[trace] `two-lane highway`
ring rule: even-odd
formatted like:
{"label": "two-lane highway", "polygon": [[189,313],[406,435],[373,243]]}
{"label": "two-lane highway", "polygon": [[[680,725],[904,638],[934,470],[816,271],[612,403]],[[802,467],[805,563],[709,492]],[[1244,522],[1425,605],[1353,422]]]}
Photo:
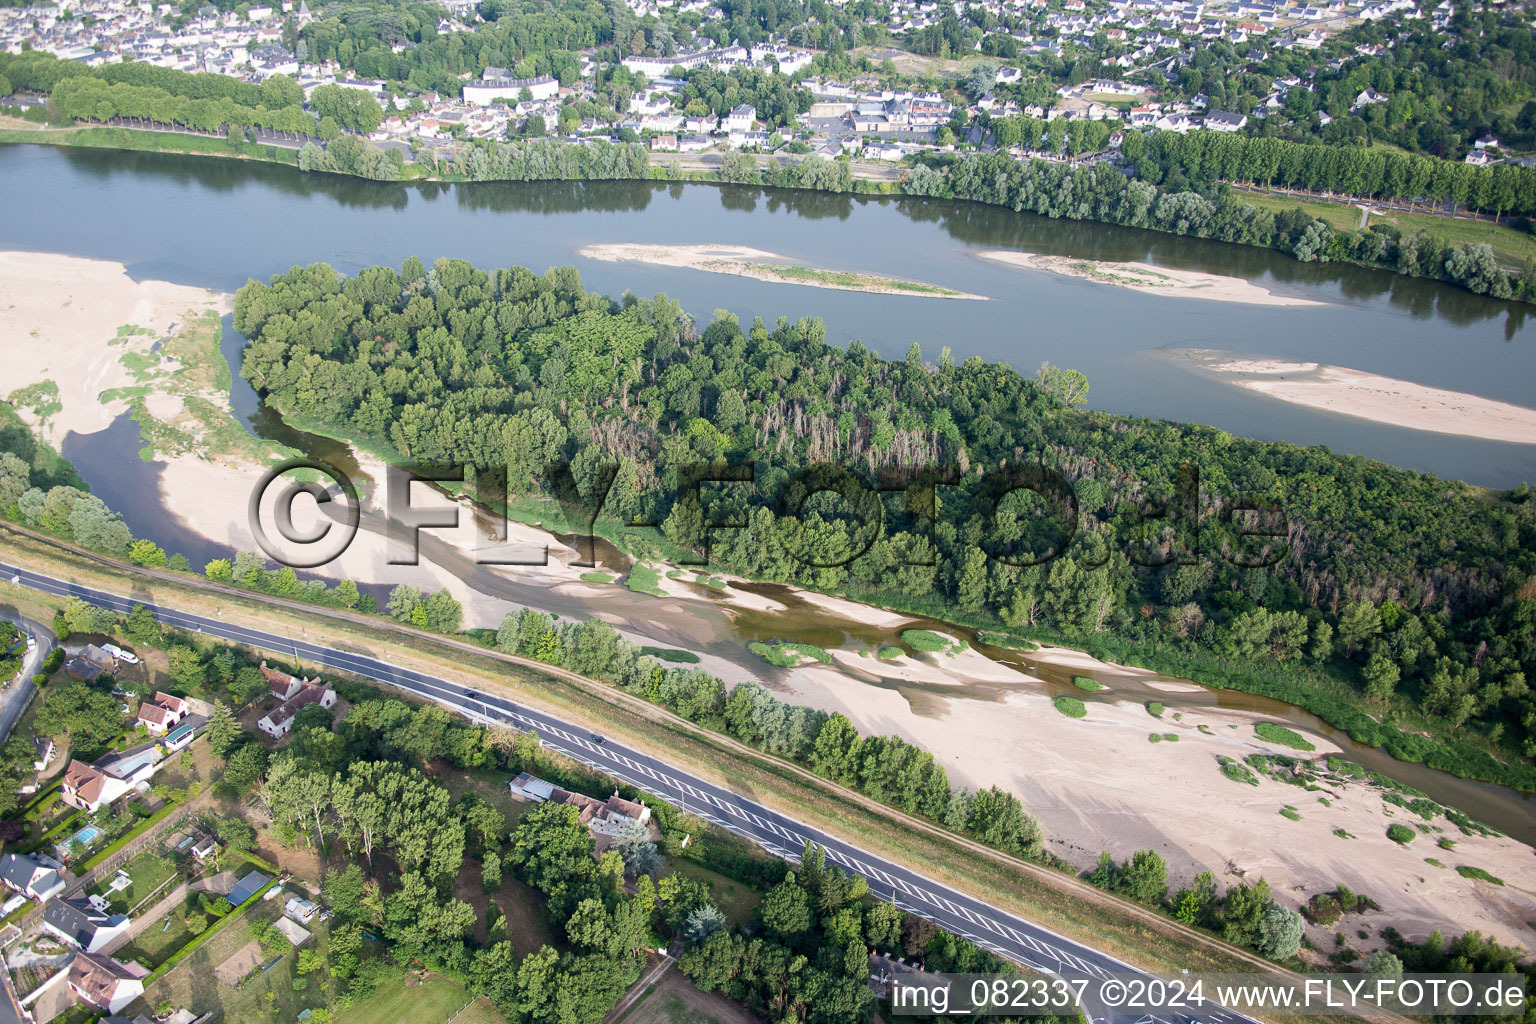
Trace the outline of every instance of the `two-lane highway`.
{"label": "two-lane highway", "polygon": [[[1137,973],[1127,964],[870,853],[849,842],[802,823],[726,789],[673,768],[645,754],[595,736],[592,732],[503,698],[374,658],[133,599],[0,563],[0,577],[57,596],[73,596],[122,613],[143,602],[161,623],[274,652],[290,652],[298,659],[386,683],[480,721],[531,730],[544,745],[679,806],[787,858],[798,859],[807,840],[825,849],[827,860],[866,878],[874,894],[1021,964],[1046,972],[1100,976]],[[1199,1015],[1218,1024],[1237,1024],[1247,1019],[1234,1012],[1217,1010]],[[1164,1021],[1185,1019],[1168,1015]]]}

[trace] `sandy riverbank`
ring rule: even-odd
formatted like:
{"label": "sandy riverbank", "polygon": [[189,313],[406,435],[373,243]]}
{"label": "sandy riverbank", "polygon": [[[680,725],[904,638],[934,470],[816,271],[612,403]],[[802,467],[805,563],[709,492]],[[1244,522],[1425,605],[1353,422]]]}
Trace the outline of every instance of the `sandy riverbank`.
{"label": "sandy riverbank", "polygon": [[[56,254],[0,251],[0,349],[5,355],[5,397],[24,387],[50,382],[57,386],[59,409],[40,419],[30,407],[18,409],[55,447],[69,431],[86,434],[103,430],[128,408],[125,400],[100,401],[101,393],[136,383],[122,356],[131,353],[151,362],[150,349],[176,325],[212,310],[222,315],[231,309],[232,296],[160,281],[133,281],[122,263]],[[137,330],[119,334],[125,326]]]}
{"label": "sandy riverbank", "polygon": [[1286,402],[1398,427],[1504,442],[1536,444],[1536,409],[1334,365],[1259,359],[1227,359],[1220,354],[1198,350],[1184,353],[1199,369],[1235,385]]}
{"label": "sandy riverbank", "polygon": [[1261,285],[1244,279],[1189,270],[1154,266],[1142,263],[1098,261],[1043,254],[1000,250],[987,250],[975,254],[981,258],[1028,270],[1038,270],[1157,295],[1274,306],[1317,306],[1325,304],[1316,300],[1275,292]]}
{"label": "sandy riverbank", "polygon": [[578,250],[580,256],[610,262],[636,262],[742,276],[765,282],[790,284],[876,294],[934,298],[984,300],[986,296],[966,293],[934,285],[878,275],[810,268],[794,264],[788,257],[748,247],[718,244],[676,245],[633,243],[590,244]]}
{"label": "sandy riverbank", "polygon": [[[1379,901],[1384,911],[1338,924],[1362,952],[1381,944],[1375,932],[1388,923],[1413,936],[1478,929],[1508,943],[1536,949],[1536,863],[1531,848],[1511,839],[1465,836],[1444,818],[1426,823],[1441,828],[1403,847],[1385,838],[1388,825],[1422,820],[1383,801],[1378,791],[1353,783],[1313,792],[1265,778],[1253,787],[1223,777],[1217,755],[1240,759],[1252,753],[1295,753],[1259,740],[1252,726],[1264,716],[1237,710],[1179,706],[1178,693],[1194,684],[1168,681],[1165,714],[1155,719],[1138,701],[1115,701],[1114,686],[1096,695],[1081,693],[1089,712],[1085,719],[1070,719],[1054,709],[1044,684],[1031,675],[968,653],[885,660],[836,651],[834,665],[807,664],[786,673],[786,699],[846,714],[863,733],[896,734],[934,753],[956,783],[973,789],[996,785],[1018,794],[1029,812],[1039,818],[1054,851],[1084,869],[1105,849],[1122,859],[1146,847],[1164,856],[1176,886],[1209,869],[1222,885],[1266,877],[1279,900],[1295,906],[1342,883]],[[1081,652],[1047,647],[1029,657],[1066,668],[1140,675],[1146,671],[1106,665]],[[1477,866],[1506,881],[1503,887],[1462,877],[1453,870],[1458,865]],[[1331,951],[1333,929],[1312,928],[1314,942]],[[1309,735],[1320,756],[1340,749],[1322,736]],[[1457,842],[1453,852],[1436,848],[1441,834]],[[1177,741],[1149,742],[1153,733],[1177,735]],[[1372,940],[1354,938],[1356,927],[1370,928]],[[1289,805],[1301,818],[1294,822],[1280,813]]]}

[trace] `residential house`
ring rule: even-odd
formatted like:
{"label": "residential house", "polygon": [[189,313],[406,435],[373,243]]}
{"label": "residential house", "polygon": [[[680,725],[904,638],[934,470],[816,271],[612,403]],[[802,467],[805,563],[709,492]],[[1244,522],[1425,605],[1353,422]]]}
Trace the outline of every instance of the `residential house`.
{"label": "residential house", "polygon": [[61,787],[61,798],[65,803],[83,810],[94,811],[117,800],[140,786],[153,775],[164,759],[158,743],[148,743],[105,756],[92,765],[73,759],[66,770]]}
{"label": "residential house", "polygon": [[44,909],[43,925],[68,944],[87,953],[94,953],[127,931],[131,921],[126,915],[111,912],[105,900],[98,896],[88,898],[61,898],[50,901]]}
{"label": "residential house", "polygon": [[1245,127],[1248,120],[1247,116],[1220,110],[1211,110],[1205,116],[1205,127],[1213,131],[1230,133],[1238,131]]}
{"label": "residential house", "polygon": [[600,800],[583,794],[570,792],[560,787],[523,772],[509,783],[509,790],[515,796],[534,802],[560,803],[577,808],[579,813],[578,822],[587,827],[595,839],[594,856],[600,856],[611,844],[612,838],[631,823],[650,825],[652,816],[651,809],[642,803],[626,800],[618,796],[617,789],[607,800]]}
{"label": "residential house", "polygon": [[142,995],[144,988],[143,979],[149,972],[137,964],[124,964],[109,957],[80,951],[70,965],[67,981],[69,987],[82,1001],[107,1013],[115,1014]]}
{"label": "residential house", "polygon": [[328,685],[322,684],[317,680],[303,679],[269,669],[263,660],[259,668],[274,694],[282,703],[257,722],[259,729],[276,739],[285,736],[291,729],[293,720],[300,709],[313,704],[329,710],[338,701],[335,691]]}
{"label": "residential house", "polygon": [[0,860],[0,882],[15,892],[39,901],[47,901],[64,889],[66,885],[56,869],[29,855],[19,854],[5,854]]}
{"label": "residential house", "polygon": [[1352,106],[1352,111],[1358,111],[1369,105],[1387,102],[1389,97],[1372,88],[1367,88],[1358,94]]}
{"label": "residential house", "polygon": [[35,753],[34,760],[34,770],[40,772],[46,769],[53,759],[56,751],[55,744],[51,738],[38,736],[33,739]]}
{"label": "residential house", "polygon": [[141,702],[136,720],[153,734],[162,735],[181,722],[189,710],[187,702],[181,698],[157,691],[151,699]]}
{"label": "residential house", "polygon": [[751,129],[757,118],[755,107],[749,104],[740,104],[728,112],[724,119],[724,126],[729,134],[736,135],[744,134]]}

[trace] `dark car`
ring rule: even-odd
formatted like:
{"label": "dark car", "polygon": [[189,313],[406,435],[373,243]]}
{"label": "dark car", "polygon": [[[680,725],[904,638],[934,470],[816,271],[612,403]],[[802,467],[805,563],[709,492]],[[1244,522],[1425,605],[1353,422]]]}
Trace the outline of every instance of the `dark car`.
{"label": "dark car", "polygon": [[590,741],[596,744],[603,744],[605,741],[604,737],[595,733],[589,735]]}

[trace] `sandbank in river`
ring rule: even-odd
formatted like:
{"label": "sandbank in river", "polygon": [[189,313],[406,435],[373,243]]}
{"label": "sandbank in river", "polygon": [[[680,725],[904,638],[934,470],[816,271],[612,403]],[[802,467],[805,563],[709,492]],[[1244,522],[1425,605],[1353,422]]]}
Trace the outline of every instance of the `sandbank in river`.
{"label": "sandbank in river", "polygon": [[580,256],[610,262],[636,262],[742,276],[761,281],[877,294],[952,299],[986,300],[986,296],[966,293],[930,284],[883,276],[800,266],[790,262],[788,257],[748,247],[717,244],[679,245],[632,243],[590,244],[577,251]]}
{"label": "sandbank in river", "polygon": [[1243,388],[1290,403],[1393,426],[1502,442],[1536,444],[1536,409],[1339,366],[1308,362],[1234,358],[1204,349],[1173,353],[1190,359],[1198,369]]}
{"label": "sandbank in river", "polygon": [[1053,255],[1001,250],[985,250],[975,254],[981,258],[1024,269],[1044,271],[1155,295],[1274,306],[1317,306],[1326,304],[1316,300],[1279,293],[1245,279],[1190,270],[1155,266],[1143,263],[1100,261]]}

